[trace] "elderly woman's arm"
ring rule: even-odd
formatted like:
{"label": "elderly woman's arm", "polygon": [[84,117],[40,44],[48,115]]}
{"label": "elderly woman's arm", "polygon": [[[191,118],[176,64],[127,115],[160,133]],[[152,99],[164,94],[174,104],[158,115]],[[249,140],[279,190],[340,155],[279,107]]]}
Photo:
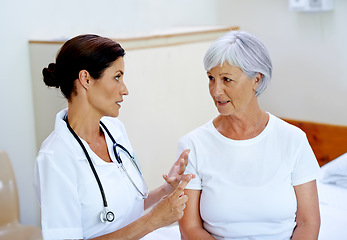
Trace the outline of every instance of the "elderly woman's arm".
{"label": "elderly woman's arm", "polygon": [[203,227],[202,221],[199,208],[200,204],[200,200],[201,190],[191,190],[187,189],[183,192],[188,196],[188,200],[186,204],[186,209],[184,210],[184,214],[179,223],[182,240],[215,240]]}
{"label": "elderly woman's arm", "polygon": [[296,194],[297,200],[297,214],[296,219],[297,225],[293,233],[292,239],[295,240],[305,239],[306,240],[317,240],[320,226],[320,218],[318,196],[317,191],[316,180],[310,182],[295,186],[294,189]]}

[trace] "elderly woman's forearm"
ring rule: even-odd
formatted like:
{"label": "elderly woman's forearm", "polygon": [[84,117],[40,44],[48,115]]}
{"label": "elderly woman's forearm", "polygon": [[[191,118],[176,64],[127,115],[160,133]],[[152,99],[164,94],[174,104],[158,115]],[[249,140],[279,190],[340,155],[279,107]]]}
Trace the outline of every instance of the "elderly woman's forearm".
{"label": "elderly woman's forearm", "polygon": [[292,240],[303,240],[301,239],[310,240],[317,240],[318,238],[319,231],[320,225],[320,221],[315,221],[317,222],[306,223],[298,224],[293,233]]}
{"label": "elderly woman's forearm", "polygon": [[194,228],[188,230],[182,231],[182,228],[181,231],[181,239],[184,240],[215,240],[215,238],[210,235],[205,229],[199,228]]}

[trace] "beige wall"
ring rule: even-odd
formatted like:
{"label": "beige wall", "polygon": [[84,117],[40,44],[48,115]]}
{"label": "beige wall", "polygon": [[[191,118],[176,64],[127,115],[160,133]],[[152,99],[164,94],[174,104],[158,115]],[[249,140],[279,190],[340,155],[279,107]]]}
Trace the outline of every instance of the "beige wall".
{"label": "beige wall", "polygon": [[335,0],[335,7],[333,11],[317,13],[292,12],[288,10],[288,1],[270,0],[253,1],[249,0],[220,0],[217,7],[218,17],[218,23],[223,24],[230,22],[240,25],[241,29],[252,33],[262,39],[268,48],[273,59],[273,80],[268,90],[259,98],[264,109],[282,117],[336,124],[347,125],[347,82],[345,76],[347,76],[347,30],[346,26],[347,20],[347,1],[341,0]]}
{"label": "beige wall", "polygon": [[130,93],[126,99],[120,113],[120,119],[125,123],[130,138],[142,165],[145,178],[150,188],[156,187],[163,183],[162,174],[167,173],[176,158],[177,144],[179,138],[196,127],[206,122],[216,114],[213,104],[209,97],[207,87],[208,82],[201,61],[204,51],[208,47],[209,42],[190,44],[161,48],[130,51],[126,57],[126,80]]}
{"label": "beige wall", "polygon": [[[18,187],[21,223],[40,225],[40,211],[35,197],[32,183],[34,163],[37,154],[36,135],[36,125],[34,109],[39,107],[34,105],[34,95],[32,88],[29,49],[28,41],[33,39],[46,40],[66,39],[82,33],[94,33],[111,37],[126,35],[136,36],[152,32],[166,30],[176,26],[195,26],[216,25],[214,11],[216,2],[209,0],[192,0],[188,2],[184,0],[169,1],[147,0],[114,1],[104,0],[95,1],[91,0],[38,0],[32,1],[19,0],[15,1],[0,1],[0,30],[1,34],[0,43],[0,108],[1,112],[0,125],[0,148],[6,151],[11,159],[17,182]],[[46,118],[47,123],[54,125],[50,118]],[[42,77],[35,80],[42,84]],[[48,61],[55,59],[53,54]],[[194,8],[194,14],[189,10]]]}
{"label": "beige wall", "polygon": [[[167,173],[176,158],[177,145],[178,139],[191,130],[207,121],[216,115],[216,111],[209,97],[207,86],[208,82],[201,60],[211,41],[228,31],[223,28],[217,31],[187,34],[181,35],[170,34],[163,37],[157,36],[136,41],[118,40],[126,50],[125,61],[125,76],[124,80],[129,90],[129,95],[124,98],[119,117],[126,126],[129,137],[143,168],[145,179],[151,189],[158,186],[163,182],[162,174]],[[55,116],[58,111],[66,107],[66,102],[57,89],[47,88],[42,81],[41,71],[56,54],[62,43],[30,43],[31,69],[34,95],[35,119],[37,143],[38,147],[53,129]]]}
{"label": "beige wall", "polygon": [[[177,26],[237,25],[262,39],[269,49],[274,63],[273,81],[270,87],[260,98],[263,108],[279,116],[323,122],[347,125],[346,100],[347,81],[345,79],[347,68],[346,21],[347,0],[335,0],[335,10],[327,13],[300,13],[288,11],[288,0],[228,0],[160,1],[144,0],[120,1],[66,0],[57,1],[49,0],[30,1],[21,0],[17,1],[0,1],[0,29],[1,33],[0,46],[0,107],[2,114],[0,120],[0,147],[8,152],[14,166],[19,192],[21,212],[21,223],[39,225],[39,212],[32,188],[32,171],[37,148],[34,110],[40,106],[34,103],[32,85],[28,39],[57,39],[70,37],[82,33],[90,32],[113,37],[117,34],[130,34],[135,35],[156,31],[162,31]],[[159,184],[162,172],[176,156],[176,142],[179,137],[213,116],[215,112],[204,86],[206,80],[201,60],[208,43],[202,43],[197,46],[171,47],[161,52],[162,48],[157,48],[150,59],[154,62],[141,62],[141,58],[147,60],[147,50],[128,51],[126,62],[127,73],[126,80],[131,92],[126,99],[121,110],[121,117],[126,126],[133,144],[141,160],[146,176],[155,175],[149,181],[150,187]],[[145,74],[155,75],[160,70],[160,79],[148,85],[153,89],[138,88],[137,84]],[[179,94],[173,100],[165,98],[165,92],[172,92],[171,85],[166,84],[183,84]],[[149,129],[145,121],[157,122],[156,129]],[[174,128],[178,129],[173,137],[167,134]],[[167,75],[161,69],[165,69],[174,80],[168,81]],[[145,64],[146,68],[141,71],[135,66]],[[144,98],[137,99],[140,93],[147,93]],[[181,110],[190,114],[172,114]],[[53,125],[51,119],[45,118],[46,122]],[[201,99],[196,97],[196,93],[204,95]],[[49,62],[53,60],[55,56],[50,56]],[[87,13],[92,9],[92,17]],[[146,133],[139,136],[138,131]],[[178,62],[172,59],[179,58]],[[42,82],[41,78],[36,80]]]}

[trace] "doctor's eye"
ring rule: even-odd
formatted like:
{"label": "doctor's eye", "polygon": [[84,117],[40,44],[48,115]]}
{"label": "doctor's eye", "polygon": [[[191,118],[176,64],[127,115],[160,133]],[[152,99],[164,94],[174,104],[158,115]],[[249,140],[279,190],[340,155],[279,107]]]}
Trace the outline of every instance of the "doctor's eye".
{"label": "doctor's eye", "polygon": [[121,76],[122,75],[117,75],[116,77],[115,75],[115,80],[118,81],[120,80]]}

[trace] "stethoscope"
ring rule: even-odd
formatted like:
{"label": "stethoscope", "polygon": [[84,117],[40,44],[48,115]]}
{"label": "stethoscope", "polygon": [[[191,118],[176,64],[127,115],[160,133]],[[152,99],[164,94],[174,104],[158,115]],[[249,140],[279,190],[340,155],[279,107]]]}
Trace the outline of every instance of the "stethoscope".
{"label": "stethoscope", "polygon": [[[137,164],[134,158],[125,147],[117,143],[105,125],[100,121],[100,124],[107,133],[113,143],[113,148],[116,159],[119,165],[123,170],[126,174],[128,178],[136,189],[140,194],[139,199],[146,199],[148,196],[148,189],[143,177],[142,173]],[[100,214],[100,218],[101,222],[112,222],[116,217],[113,212],[108,210],[108,206],[105,195],[102,185],[95,168],[87,151],[84,145],[81,140],[74,131],[69,124],[67,119],[67,115],[65,115],[64,119],[66,123],[69,130],[78,142],[83,150],[85,154],[92,171],[98,184],[103,201],[104,209]],[[119,155],[116,150],[117,147],[124,151],[129,157],[133,165],[139,174],[143,184],[144,188],[145,188],[144,193],[138,188],[128,173]]]}

